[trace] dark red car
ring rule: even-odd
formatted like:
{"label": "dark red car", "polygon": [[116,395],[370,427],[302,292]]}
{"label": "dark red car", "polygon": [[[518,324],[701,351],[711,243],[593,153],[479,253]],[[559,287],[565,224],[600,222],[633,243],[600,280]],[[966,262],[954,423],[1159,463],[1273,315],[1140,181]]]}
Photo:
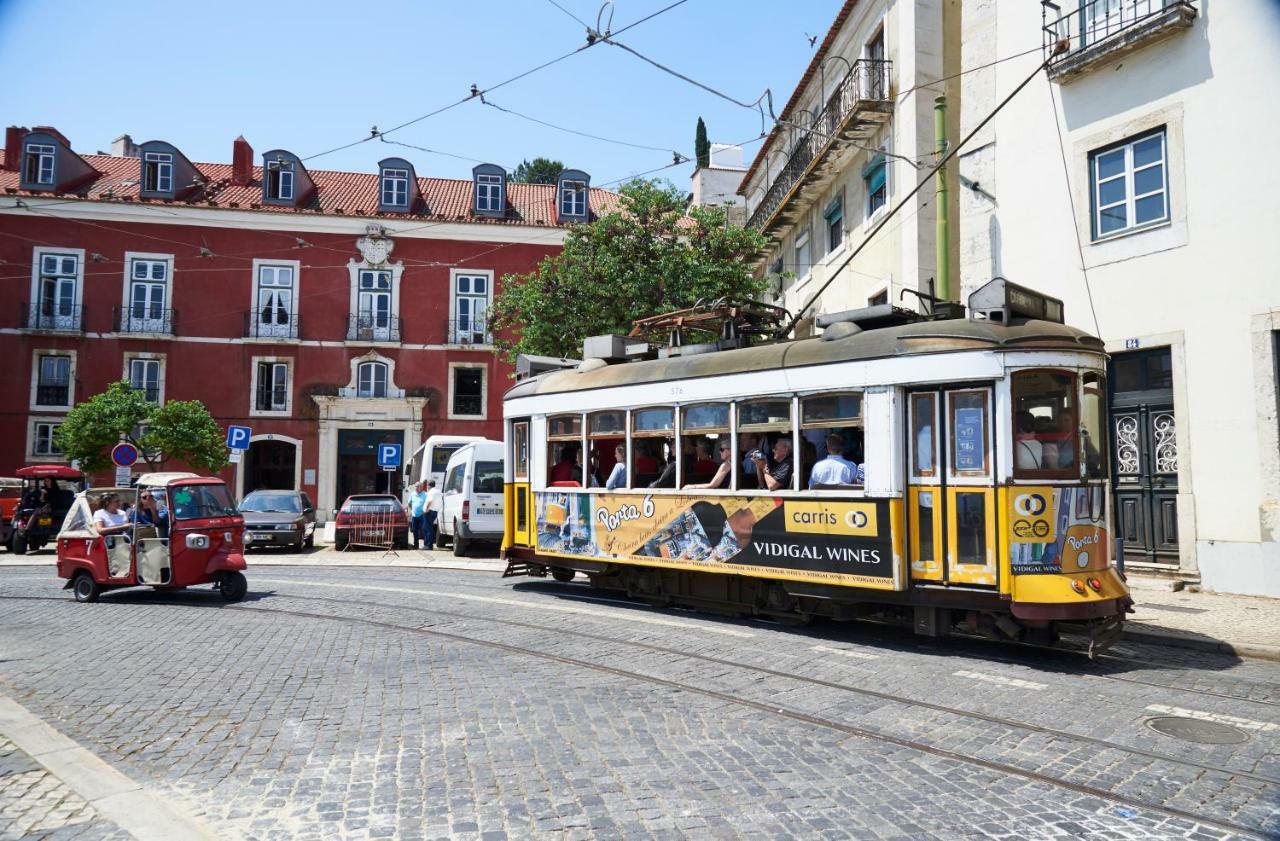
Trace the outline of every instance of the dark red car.
{"label": "dark red car", "polygon": [[409,541],[409,519],[401,503],[396,497],[385,494],[351,495],[344,502],[335,519],[335,548],[340,551],[357,546],[407,548]]}

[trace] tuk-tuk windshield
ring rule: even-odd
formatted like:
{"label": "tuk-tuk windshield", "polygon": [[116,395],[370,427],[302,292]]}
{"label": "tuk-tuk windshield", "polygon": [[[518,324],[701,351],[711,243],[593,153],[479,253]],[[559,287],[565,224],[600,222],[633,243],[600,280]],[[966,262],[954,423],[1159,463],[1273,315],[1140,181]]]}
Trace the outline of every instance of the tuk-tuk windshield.
{"label": "tuk-tuk windshield", "polygon": [[232,516],[239,514],[227,492],[225,485],[219,484],[203,484],[199,485],[180,485],[170,489],[170,499],[173,516],[178,519],[195,519]]}

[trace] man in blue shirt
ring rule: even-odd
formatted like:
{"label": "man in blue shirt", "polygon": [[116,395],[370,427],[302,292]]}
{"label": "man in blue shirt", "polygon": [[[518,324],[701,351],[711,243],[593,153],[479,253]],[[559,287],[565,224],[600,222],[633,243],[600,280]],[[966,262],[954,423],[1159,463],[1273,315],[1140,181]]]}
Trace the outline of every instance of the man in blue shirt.
{"label": "man in blue shirt", "polygon": [[844,444],[842,436],[837,433],[829,433],[826,438],[826,447],[828,455],[814,465],[810,473],[809,488],[817,486],[841,486],[862,484],[864,480],[863,468],[843,457]]}
{"label": "man in blue shirt", "polygon": [[425,516],[424,510],[427,499],[424,483],[419,482],[415,487],[410,499],[411,528],[415,549],[420,548],[420,544],[424,537]]}

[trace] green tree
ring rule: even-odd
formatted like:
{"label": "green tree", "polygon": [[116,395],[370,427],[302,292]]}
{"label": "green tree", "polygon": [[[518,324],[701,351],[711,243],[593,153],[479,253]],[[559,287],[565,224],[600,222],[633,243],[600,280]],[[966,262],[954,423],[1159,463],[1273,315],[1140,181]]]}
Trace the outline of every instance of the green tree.
{"label": "green tree", "polygon": [[554,184],[560,172],[564,170],[563,162],[542,157],[536,157],[533,161],[523,160],[515,169],[511,176],[512,181],[521,183]]}
{"label": "green tree", "polygon": [[696,166],[700,169],[710,167],[710,144],[708,139],[706,126],[702,118],[699,116],[696,128],[695,139],[695,150]]}
{"label": "green tree", "polygon": [[763,290],[766,280],[755,276],[751,257],[767,243],[760,233],[727,224],[723,208],[690,207],[686,216],[684,195],[671,184],[639,179],[621,187],[621,207],[590,223],[571,227],[561,252],[544,258],[533,273],[505,276],[491,318],[498,332],[497,345],[510,359],[520,353],[569,357],[578,357],[584,337],[609,333],[628,333],[634,320],[724,297],[738,301],[755,299]]}
{"label": "green tree", "polygon": [[82,469],[90,474],[110,467],[110,449],[124,440],[136,446],[143,460],[152,471],[171,458],[179,459],[196,469],[211,472],[221,469],[228,463],[222,430],[201,401],[171,401],[160,407],[148,402],[142,391],[132,388],[127,379],[110,384],[106,391],[71,409],[56,433],[57,444],[64,454],[79,461]]}

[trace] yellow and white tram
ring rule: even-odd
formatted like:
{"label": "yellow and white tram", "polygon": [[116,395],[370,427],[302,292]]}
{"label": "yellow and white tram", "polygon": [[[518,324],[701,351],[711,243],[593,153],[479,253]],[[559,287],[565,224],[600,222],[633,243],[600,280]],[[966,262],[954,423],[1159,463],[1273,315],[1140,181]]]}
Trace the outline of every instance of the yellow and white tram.
{"label": "yellow and white tram", "polygon": [[[919,634],[942,635],[957,627],[1041,643],[1055,641],[1060,622],[1084,626],[1095,649],[1114,640],[1131,602],[1123,577],[1112,565],[1107,486],[1105,354],[1101,340],[1063,324],[1061,302],[997,278],[970,297],[968,317],[926,318],[884,305],[819,319],[822,336],[720,350],[724,342],[643,352],[638,360],[594,358],[520,381],[505,394],[506,502],[504,551],[510,574],[588,576],[593,584],[654,602],[791,619],[876,617],[910,622]],[[845,462],[820,464],[834,454]]]}

